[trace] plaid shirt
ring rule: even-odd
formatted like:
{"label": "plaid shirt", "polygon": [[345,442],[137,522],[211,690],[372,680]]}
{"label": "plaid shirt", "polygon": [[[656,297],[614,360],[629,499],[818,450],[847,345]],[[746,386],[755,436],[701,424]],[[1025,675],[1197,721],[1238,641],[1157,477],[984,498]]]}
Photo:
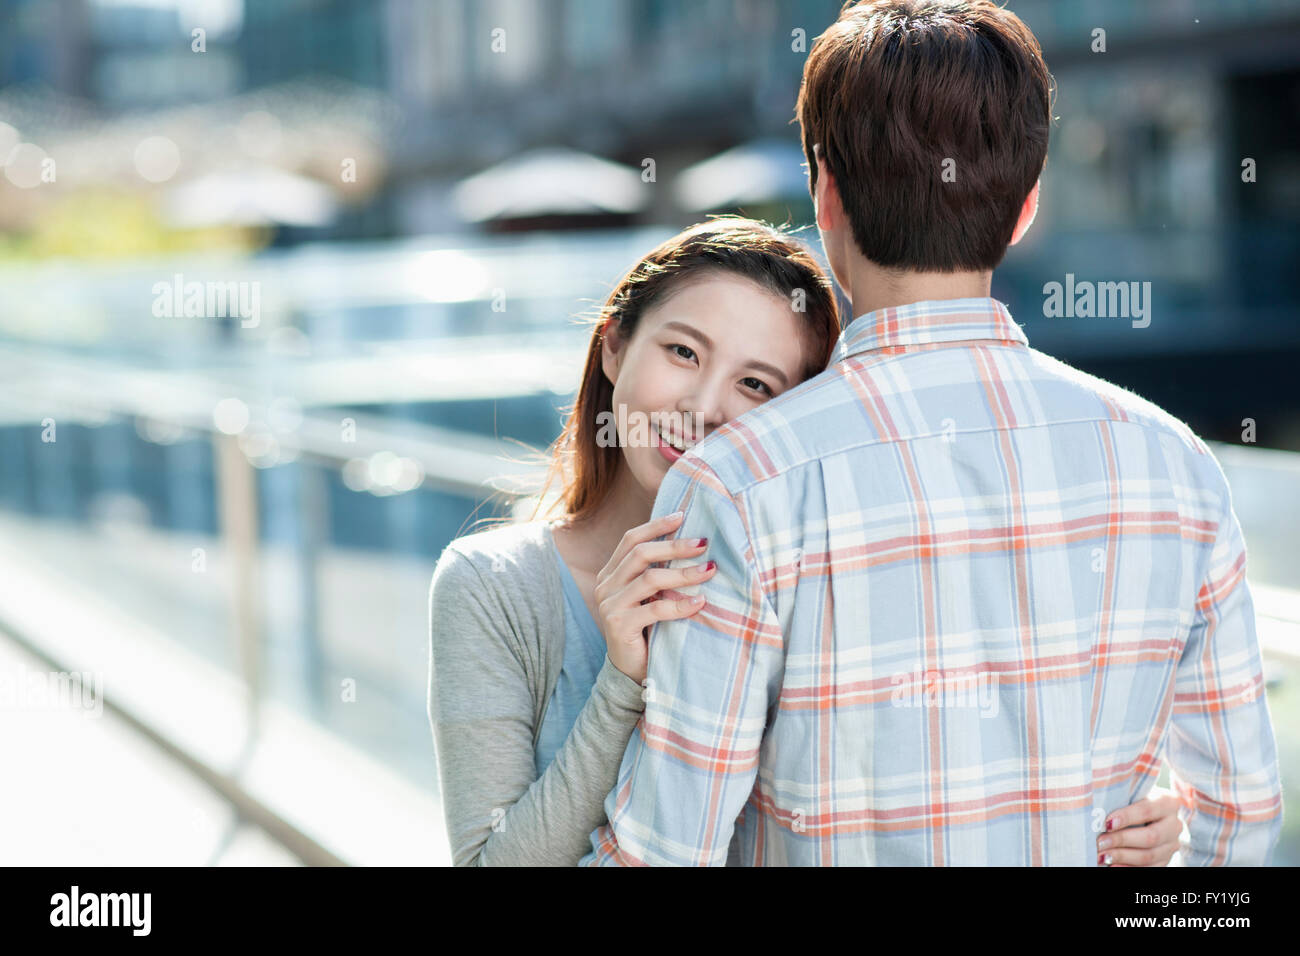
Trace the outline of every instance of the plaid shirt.
{"label": "plaid shirt", "polygon": [[1145,795],[1165,758],[1188,814],[1188,864],[1259,864],[1267,861],[1281,828],[1281,792],[1241,538],[1224,476],[1209,450],[1185,425],[1146,401],[1031,349],[1004,305],[991,298],[921,302],[862,315],[843,331],[829,370],[719,428],[671,467],[658,494],[653,516],[685,510],[680,537],[706,536],[719,572],[697,589],[707,604],[689,619],[659,622],[651,633],[645,712],[631,740],[586,865],[1096,865],[1095,840],[1107,814]]}

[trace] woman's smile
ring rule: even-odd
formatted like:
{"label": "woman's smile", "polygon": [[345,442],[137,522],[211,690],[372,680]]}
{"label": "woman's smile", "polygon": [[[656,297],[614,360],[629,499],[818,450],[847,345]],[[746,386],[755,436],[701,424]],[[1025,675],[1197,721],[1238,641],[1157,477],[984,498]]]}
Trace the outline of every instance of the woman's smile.
{"label": "woman's smile", "polygon": [[671,445],[665,437],[656,429],[653,433],[652,441],[658,449],[661,456],[670,463],[674,462],[679,459],[684,452],[679,450]]}

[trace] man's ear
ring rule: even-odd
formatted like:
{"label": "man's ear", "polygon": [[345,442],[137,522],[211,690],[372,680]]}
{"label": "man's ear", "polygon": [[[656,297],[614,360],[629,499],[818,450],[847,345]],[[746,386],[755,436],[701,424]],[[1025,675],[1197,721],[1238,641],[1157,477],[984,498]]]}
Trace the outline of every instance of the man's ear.
{"label": "man's ear", "polygon": [[1023,205],[1009,245],[1014,245],[1018,243],[1035,219],[1038,205],[1040,181],[1036,181]]}
{"label": "man's ear", "polygon": [[817,165],[817,178],[815,186],[814,201],[817,227],[823,231],[832,229],[842,216],[842,208],[837,185],[820,152],[820,144],[813,146]]}

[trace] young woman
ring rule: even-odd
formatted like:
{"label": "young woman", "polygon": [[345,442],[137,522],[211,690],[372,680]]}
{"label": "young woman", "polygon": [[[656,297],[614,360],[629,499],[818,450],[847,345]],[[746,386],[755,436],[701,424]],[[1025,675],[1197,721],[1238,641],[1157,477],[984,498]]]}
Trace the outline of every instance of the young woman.
{"label": "young woman", "polygon": [[[621,758],[642,711],[648,632],[653,622],[695,614],[700,605],[661,594],[709,579],[713,562],[668,568],[669,562],[704,558],[708,542],[672,538],[680,517],[649,521],[659,484],[677,457],[720,425],[825,370],[842,329],[828,278],[810,255],[781,231],[751,220],[726,218],[701,223],[664,242],[633,267],[610,293],[595,322],[577,400],[551,452],[551,469],[544,493],[559,477],[561,517],[511,524],[455,539],[440,558],[430,592],[431,647],[429,701],[447,828],[455,865],[575,865],[590,849],[589,834],[605,822],[604,800],[616,783]],[[1099,837],[1099,852],[1116,865],[1166,865],[1176,848],[1180,824],[1175,797],[1145,798],[1112,816],[1113,828]]]}

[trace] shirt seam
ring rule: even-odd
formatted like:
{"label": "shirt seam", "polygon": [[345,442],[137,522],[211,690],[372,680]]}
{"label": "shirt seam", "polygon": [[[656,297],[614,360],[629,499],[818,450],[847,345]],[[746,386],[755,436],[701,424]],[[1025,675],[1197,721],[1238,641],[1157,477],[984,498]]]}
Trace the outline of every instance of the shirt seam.
{"label": "shirt seam", "polygon": [[[863,348],[857,348],[835,359],[834,365],[859,356],[885,351],[889,349],[906,348],[910,346],[923,346],[927,347],[944,346],[959,346],[974,343],[994,343],[1002,347],[1032,350],[1027,339],[1012,339],[996,337],[987,337],[951,339],[941,339],[930,341],[924,341],[912,339],[876,344]],[[888,353],[888,357],[894,357],[902,353]]]}
{"label": "shirt seam", "polygon": [[[701,460],[699,465],[715,478],[728,497],[730,503],[735,509],[740,519],[745,536],[746,553],[754,558],[742,556],[745,566],[756,574],[759,594],[771,616],[771,620],[779,622],[779,617],[769,599],[769,593],[764,583],[764,575],[757,561],[758,552],[753,544],[749,520],[742,502],[737,500],[739,493],[733,494],[727,487],[721,477],[708,463]],[[691,478],[691,496],[696,495],[700,483],[698,475]],[[785,649],[785,635],[782,627],[782,653]]]}

